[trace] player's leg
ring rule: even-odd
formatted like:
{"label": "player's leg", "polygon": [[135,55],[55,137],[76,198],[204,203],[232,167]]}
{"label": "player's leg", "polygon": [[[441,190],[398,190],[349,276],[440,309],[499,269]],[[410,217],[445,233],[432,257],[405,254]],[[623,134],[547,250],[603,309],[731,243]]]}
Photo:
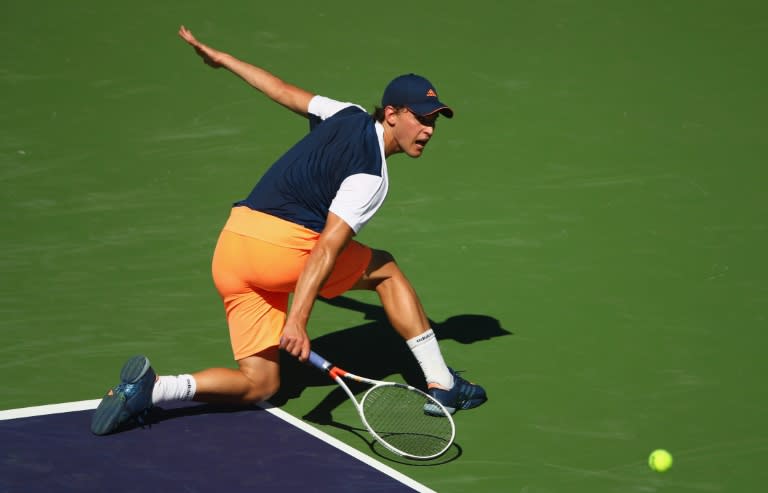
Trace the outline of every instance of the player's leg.
{"label": "player's leg", "polygon": [[454,378],[444,361],[434,333],[431,328],[423,307],[412,285],[398,266],[390,253],[380,250],[373,250],[371,259],[364,273],[352,288],[376,291],[392,326],[405,340],[422,368],[428,385],[451,389],[454,383]]}
{"label": "player's leg", "polygon": [[[350,289],[375,290],[379,296],[390,323],[405,340],[423,370],[431,394],[440,401],[452,412],[458,409],[467,409],[478,406],[488,400],[484,389],[463,379],[445,363],[435,335],[415,290],[390,253],[380,250],[372,250],[366,268]],[[345,259],[343,253],[337,262],[355,262],[355,259]],[[357,242],[350,242],[352,247]]]}
{"label": "player's leg", "polygon": [[192,374],[156,376],[155,372],[146,356],[140,355],[130,358],[124,365],[120,374],[120,383],[110,389],[97,408],[92,418],[91,429],[94,434],[105,435],[113,432],[130,421],[142,422],[143,418],[152,406],[165,402],[191,400],[215,403],[249,404],[265,400],[275,393],[279,387],[279,372],[278,349],[273,347],[254,355],[238,360],[238,368],[211,368]]}
{"label": "player's leg", "polygon": [[418,336],[429,330],[429,321],[416,292],[412,285],[401,270],[390,253],[380,250],[372,250],[371,259],[363,274],[351,289],[357,289],[372,290],[377,292],[390,322],[395,329],[404,339],[408,340]]}
{"label": "player's leg", "polygon": [[248,404],[268,399],[278,390],[280,382],[279,377],[279,351],[277,347],[271,347],[258,354],[239,359],[237,369],[227,368],[211,368],[192,374],[196,387],[194,400],[203,402],[220,403]]}
{"label": "player's leg", "polygon": [[267,399],[279,389],[279,351],[277,345],[280,330],[284,322],[287,303],[287,294],[272,296],[252,292],[225,298],[231,344],[238,368],[208,368],[190,375],[160,376],[153,389],[152,405],[175,400],[191,400],[214,403],[249,404]]}

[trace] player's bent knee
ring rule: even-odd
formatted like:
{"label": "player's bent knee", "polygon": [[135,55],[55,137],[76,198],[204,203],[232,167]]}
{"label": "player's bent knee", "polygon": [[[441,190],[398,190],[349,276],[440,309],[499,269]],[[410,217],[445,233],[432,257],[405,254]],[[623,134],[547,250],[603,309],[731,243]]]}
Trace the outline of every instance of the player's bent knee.
{"label": "player's bent knee", "polygon": [[258,381],[248,378],[250,384],[242,400],[249,403],[257,403],[269,399],[279,390],[280,384],[279,379],[261,379]]}
{"label": "player's bent knee", "polygon": [[368,268],[368,272],[373,272],[377,270],[390,263],[394,264],[395,260],[394,256],[390,252],[383,250],[378,250],[374,249],[372,252],[372,257]]}
{"label": "player's bent knee", "polygon": [[259,402],[267,399],[274,395],[278,390],[280,386],[280,377],[278,360],[279,354],[279,350],[275,347],[261,353],[238,361],[241,374],[244,376],[247,383],[247,389],[242,399],[248,402]]}
{"label": "player's bent knee", "polygon": [[351,289],[376,290],[380,284],[395,275],[398,275],[399,269],[392,254],[386,251],[373,249],[371,259],[364,273]]}
{"label": "player's bent knee", "polygon": [[280,387],[280,382],[278,378],[276,381],[272,382],[264,388],[262,390],[262,395],[259,399],[259,401],[267,400],[277,393]]}
{"label": "player's bent knee", "polygon": [[393,255],[387,251],[381,250],[374,250],[372,259],[366,272],[367,279],[377,284],[380,282],[400,274],[400,270]]}

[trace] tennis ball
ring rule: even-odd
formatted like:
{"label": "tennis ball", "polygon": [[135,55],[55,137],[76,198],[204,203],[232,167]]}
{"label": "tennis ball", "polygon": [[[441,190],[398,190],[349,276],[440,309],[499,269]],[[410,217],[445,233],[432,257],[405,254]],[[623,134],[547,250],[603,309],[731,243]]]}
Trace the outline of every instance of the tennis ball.
{"label": "tennis ball", "polygon": [[667,451],[663,449],[657,449],[652,452],[649,457],[648,462],[651,469],[657,472],[663,472],[667,470],[672,466],[673,460],[672,455]]}

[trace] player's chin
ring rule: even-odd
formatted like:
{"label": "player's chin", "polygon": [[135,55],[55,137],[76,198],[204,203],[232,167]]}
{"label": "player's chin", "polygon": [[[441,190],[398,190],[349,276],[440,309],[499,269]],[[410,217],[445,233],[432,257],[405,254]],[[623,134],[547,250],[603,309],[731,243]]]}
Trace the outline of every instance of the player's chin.
{"label": "player's chin", "polygon": [[425,144],[422,144],[416,143],[408,150],[407,154],[411,157],[415,158],[420,157],[423,153],[425,148]]}

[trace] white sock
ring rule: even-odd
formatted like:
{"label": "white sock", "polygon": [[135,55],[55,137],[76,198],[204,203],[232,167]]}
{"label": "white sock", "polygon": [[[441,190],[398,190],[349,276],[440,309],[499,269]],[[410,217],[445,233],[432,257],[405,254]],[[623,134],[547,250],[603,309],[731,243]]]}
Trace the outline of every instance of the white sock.
{"label": "white sock", "polygon": [[196,382],[192,375],[186,374],[175,376],[160,376],[154,385],[152,397],[152,403],[155,404],[162,402],[178,400],[192,400],[196,391]]}
{"label": "white sock", "polygon": [[445,363],[442,355],[435,334],[431,328],[425,332],[413,338],[406,341],[408,345],[422,369],[426,380],[428,384],[435,384],[445,389],[453,388],[454,380]]}

